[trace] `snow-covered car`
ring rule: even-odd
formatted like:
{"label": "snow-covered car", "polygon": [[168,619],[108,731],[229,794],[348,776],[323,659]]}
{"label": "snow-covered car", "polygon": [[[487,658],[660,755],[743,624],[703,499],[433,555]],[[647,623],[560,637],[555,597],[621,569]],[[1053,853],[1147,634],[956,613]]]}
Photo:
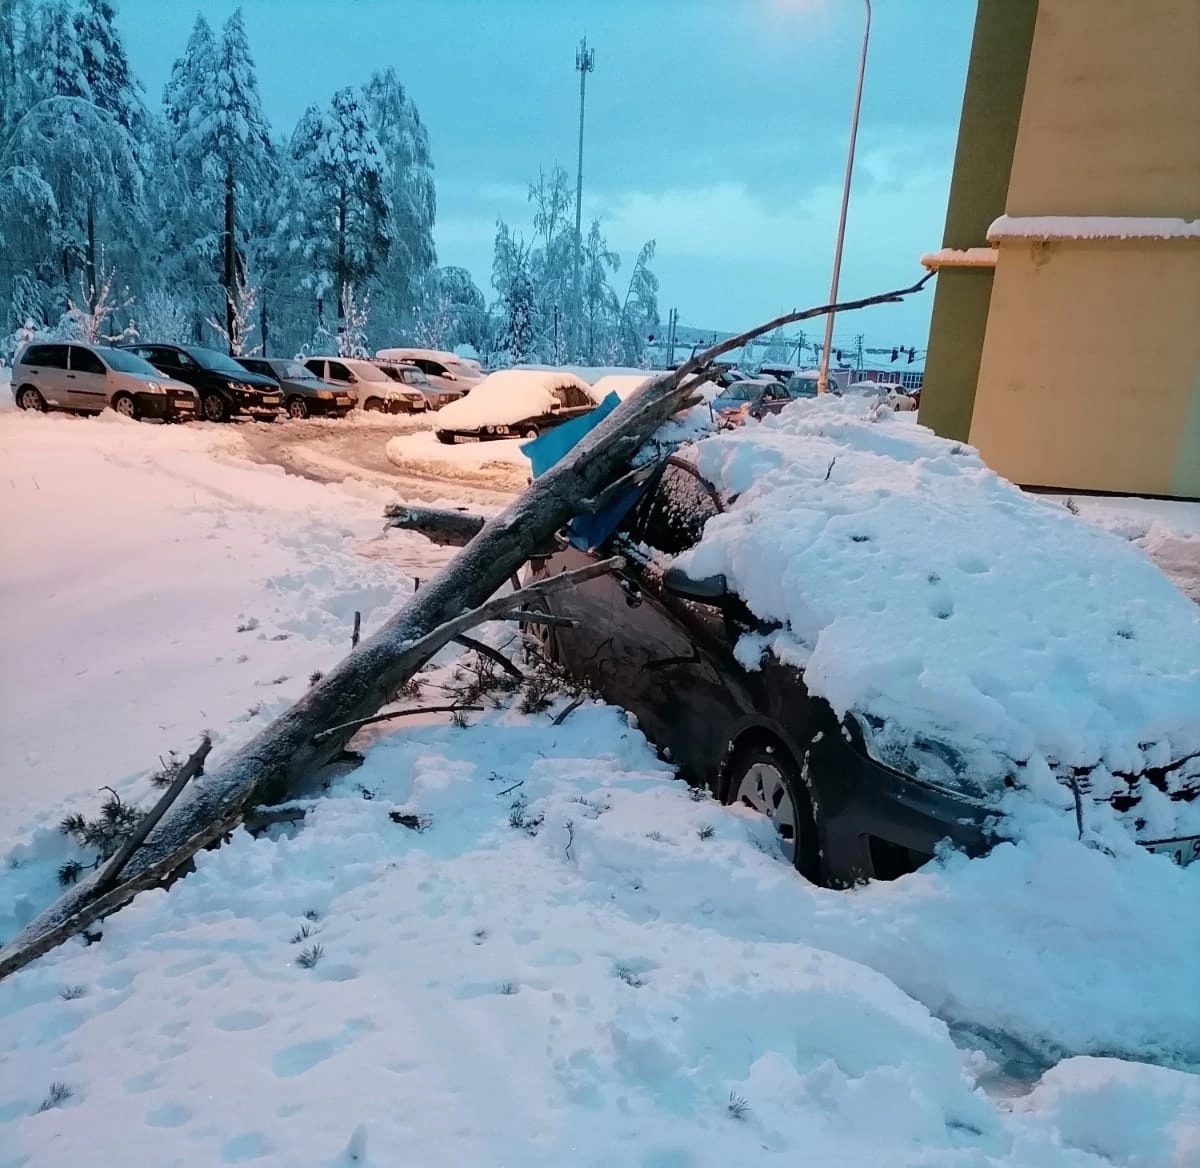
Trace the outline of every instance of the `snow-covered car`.
{"label": "snow-covered car", "polygon": [[11,378],[12,391],[17,405],[24,410],[61,410],[95,415],[107,407],[133,419],[190,420],[196,416],[197,398],[191,386],[167,377],[139,356],[121,349],[87,344],[35,343],[24,347],[13,368]]}
{"label": "snow-covered car", "polygon": [[447,444],[463,441],[508,438],[534,439],[545,430],[592,411],[597,403],[588,384],[572,373],[560,370],[510,369],[491,373],[465,397],[441,408],[434,429],[438,440]]}
{"label": "snow-covered car", "polygon": [[408,390],[416,390],[424,396],[427,410],[435,410],[461,398],[466,391],[462,389],[449,390],[438,388],[420,368],[413,364],[378,361],[379,366],[385,374]]}
{"label": "snow-covered car", "polygon": [[483,380],[484,372],[479,362],[444,351],[416,348],[388,348],[379,350],[375,356],[382,361],[414,365],[424,373],[433,387],[440,391],[461,396]]}
{"label": "snow-covered car", "polygon": [[328,357],[310,357],[303,363],[314,375],[338,387],[349,394],[360,408],[368,412],[407,413],[423,412],[427,407],[425,395],[417,389],[402,385],[391,378],[376,362],[367,359]]}
{"label": "snow-covered car", "polygon": [[282,395],[277,381],[273,378],[250,372],[226,354],[201,346],[149,343],[137,343],[122,349],[146,360],[163,374],[191,386],[199,397],[199,414],[205,420],[212,422],[228,422],[239,415],[266,422],[274,422],[280,414]]}
{"label": "snow-covered car", "polygon": [[574,624],[534,628],[549,657],[636,716],[638,724],[688,779],[773,821],[784,853],[807,878],[836,886],[912,871],[946,839],[972,855],[1026,830],[1054,831],[1111,848],[1135,842],[1184,864],[1200,860],[1200,611],[1139,550],[987,470],[975,451],[848,399],[797,402],[768,425],[720,431],[661,461],[608,536],[591,531],[593,546],[566,538],[532,564],[536,579],[619,554],[627,566],[547,598],[549,612]]}
{"label": "snow-covered car", "polygon": [[297,419],[328,415],[343,417],[354,407],[354,400],[345,387],[322,381],[318,378],[301,362],[284,358],[240,357],[237,361],[249,371],[273,378],[279,383],[284,396],[284,409],[288,416]]}

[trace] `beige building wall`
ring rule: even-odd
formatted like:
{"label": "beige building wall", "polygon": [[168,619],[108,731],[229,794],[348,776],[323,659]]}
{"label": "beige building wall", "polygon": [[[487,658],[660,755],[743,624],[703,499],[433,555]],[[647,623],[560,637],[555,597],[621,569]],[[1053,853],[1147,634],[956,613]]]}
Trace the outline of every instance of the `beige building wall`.
{"label": "beige building wall", "polygon": [[[1200,497],[1200,240],[1146,238],[1000,242],[969,439],[996,470],[1022,484]],[[1006,206],[1008,216],[1094,216],[1200,218],[1200,0],[1040,0]]]}

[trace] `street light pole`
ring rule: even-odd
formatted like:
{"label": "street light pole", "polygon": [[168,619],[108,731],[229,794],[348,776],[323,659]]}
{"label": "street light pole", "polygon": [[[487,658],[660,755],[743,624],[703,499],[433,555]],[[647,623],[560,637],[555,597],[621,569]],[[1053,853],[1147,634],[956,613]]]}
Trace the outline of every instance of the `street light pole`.
{"label": "street light pole", "polygon": [[[851,126],[838,232],[835,250],[829,304],[837,303],[844,240],[861,101],[867,56],[871,19],[871,0],[866,0],[866,18]],[[834,325],[834,313],[827,314],[823,347],[818,376],[818,393],[825,393],[828,389],[828,372]]]}
{"label": "street light pole", "polygon": [[586,76],[594,70],[595,55],[593,50],[589,50],[584,36],[577,51],[575,67],[580,74],[579,134],[578,149],[573,293],[573,320],[570,332],[576,352],[571,357],[577,357],[580,344],[580,331],[582,320],[581,269],[582,241],[581,234],[581,206],[583,178],[582,174],[583,158]]}

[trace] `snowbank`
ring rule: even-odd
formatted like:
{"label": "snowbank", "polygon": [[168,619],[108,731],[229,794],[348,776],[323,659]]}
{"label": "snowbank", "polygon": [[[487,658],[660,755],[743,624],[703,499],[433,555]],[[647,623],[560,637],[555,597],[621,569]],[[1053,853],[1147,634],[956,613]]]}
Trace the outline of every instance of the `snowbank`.
{"label": "snowbank", "polygon": [[620,374],[606,374],[592,383],[591,391],[596,400],[601,401],[610,393],[615,392],[622,401],[656,374],[652,373]]}
{"label": "snowbank", "polygon": [[[1136,549],[1079,520],[1056,503],[1026,495],[985,467],[973,449],[938,438],[924,428],[849,400],[797,402],[773,419],[699,442],[695,454],[701,471],[736,501],[725,514],[710,521],[701,543],[683,562],[695,576],[725,574],[757,615],[784,627],[768,644],[782,659],[805,667],[809,686],[841,712],[873,714],[904,738],[877,744],[903,753],[913,733],[951,744],[965,761],[956,780],[979,791],[1020,770],[1021,785],[1038,785],[1055,768],[1092,768],[1090,787],[1100,797],[1124,786],[1114,773],[1136,774],[1200,751],[1200,612]],[[1138,809],[1149,839],[1167,837],[1187,823],[1200,833],[1200,799],[1188,807],[1147,790]],[[739,651],[752,662],[768,643],[746,639]],[[948,768],[934,758],[928,778]]]}
{"label": "snowbank", "polygon": [[461,484],[501,491],[516,491],[526,487],[531,473],[531,464],[518,441],[497,441],[449,445],[440,442],[430,430],[392,437],[385,446],[385,457],[398,469],[406,473],[444,480],[448,485]]}
{"label": "snowbank", "polygon": [[440,429],[474,429],[486,425],[511,425],[525,419],[550,413],[556,402],[553,390],[572,385],[592,399],[590,386],[572,373],[559,370],[507,369],[490,374],[464,397],[441,408],[434,423]]}

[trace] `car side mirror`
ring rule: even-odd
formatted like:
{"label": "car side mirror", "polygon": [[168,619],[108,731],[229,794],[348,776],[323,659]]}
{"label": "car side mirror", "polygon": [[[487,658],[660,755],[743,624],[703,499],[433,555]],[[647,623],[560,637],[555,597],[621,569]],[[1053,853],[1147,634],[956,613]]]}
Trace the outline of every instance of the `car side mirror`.
{"label": "car side mirror", "polygon": [[691,577],[681,568],[673,566],[665,571],[662,582],[664,590],[670,594],[683,599],[708,604],[718,604],[729,595],[726,577],[722,573],[698,579]]}

